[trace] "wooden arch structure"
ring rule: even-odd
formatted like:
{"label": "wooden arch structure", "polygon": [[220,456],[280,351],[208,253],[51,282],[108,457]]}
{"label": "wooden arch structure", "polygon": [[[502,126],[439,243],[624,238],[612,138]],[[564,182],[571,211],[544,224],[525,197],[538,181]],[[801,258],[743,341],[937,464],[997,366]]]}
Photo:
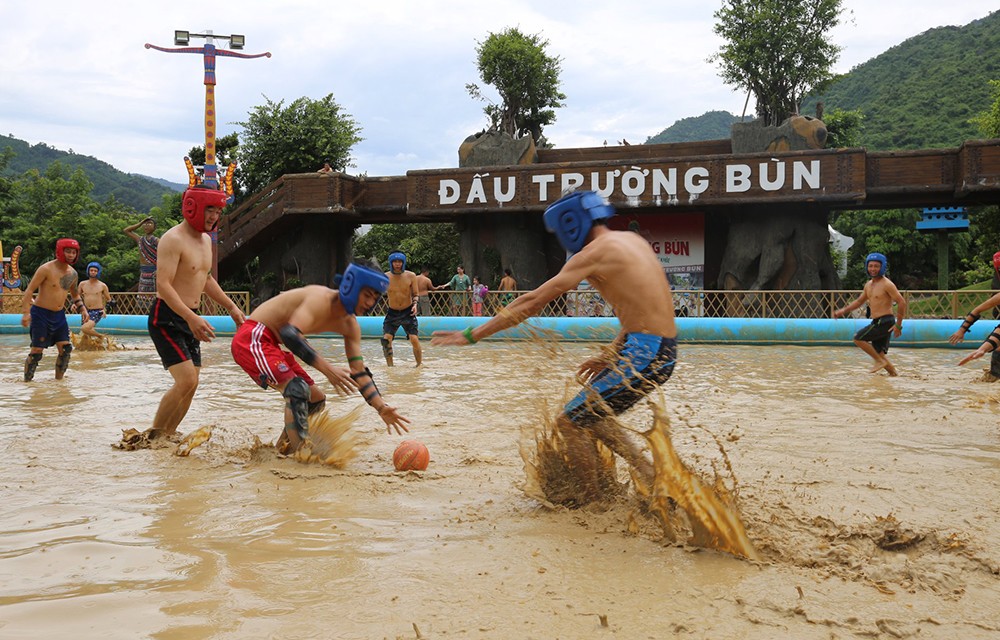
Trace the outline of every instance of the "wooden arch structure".
{"label": "wooden arch structure", "polygon": [[[524,288],[534,287],[557,269],[565,257],[541,226],[541,212],[567,187],[593,188],[602,192],[621,212],[641,216],[665,216],[695,212],[704,214],[704,282],[719,282],[726,288],[832,288],[791,281],[782,287],[779,273],[759,282],[739,282],[738,262],[788,261],[788,257],[766,255],[767,247],[738,259],[727,255],[727,237],[754,228],[755,218],[763,210],[787,222],[808,216],[825,221],[831,210],[985,205],[1000,203],[1000,140],[971,140],[957,148],[875,152],[852,149],[734,154],[729,139],[691,143],[538,150],[535,164],[409,171],[405,176],[373,177],[315,173],[283,176],[223,218],[219,236],[220,278],[229,277],[255,257],[261,259],[261,268],[295,274],[303,282],[329,284],[351,259],[351,237],[361,224],[390,223],[457,222],[463,224],[462,259],[474,273],[484,247],[493,246],[521,275]],[[784,253],[797,251],[790,239]]]}

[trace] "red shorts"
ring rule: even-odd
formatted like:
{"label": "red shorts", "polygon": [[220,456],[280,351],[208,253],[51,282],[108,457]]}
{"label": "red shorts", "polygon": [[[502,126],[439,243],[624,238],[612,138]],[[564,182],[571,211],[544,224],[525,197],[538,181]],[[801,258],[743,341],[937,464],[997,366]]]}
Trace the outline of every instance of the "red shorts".
{"label": "red shorts", "polygon": [[267,326],[248,318],[234,336],[231,345],[231,350],[234,360],[263,388],[281,385],[296,377],[302,377],[309,386],[314,385],[314,381],[304,370],[296,360],[293,354],[282,349],[279,339]]}

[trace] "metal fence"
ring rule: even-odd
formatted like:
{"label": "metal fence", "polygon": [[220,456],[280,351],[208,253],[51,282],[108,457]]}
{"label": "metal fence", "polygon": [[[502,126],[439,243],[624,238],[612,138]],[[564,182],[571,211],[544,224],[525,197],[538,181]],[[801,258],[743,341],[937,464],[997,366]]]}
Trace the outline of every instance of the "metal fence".
{"label": "metal fence", "polygon": [[[679,317],[791,318],[830,318],[833,310],[844,306],[858,297],[861,291],[733,291],[673,290],[675,313]],[[990,297],[994,292],[988,290],[972,291],[914,291],[901,291],[908,304],[907,317],[927,319],[961,319],[976,306]],[[614,315],[613,310],[594,289],[569,291],[546,305],[538,315],[544,317],[605,317]],[[421,311],[420,315],[443,316],[471,316],[473,312],[472,298],[469,292],[432,291],[428,296],[429,310]],[[145,315],[154,297],[147,294],[123,292],[113,293],[109,313],[128,315]],[[482,306],[482,316],[492,316],[525,291],[487,293]],[[22,293],[2,293],[3,313],[21,313]],[[204,315],[229,315],[223,308],[203,295],[199,311]],[[246,313],[250,312],[250,293],[242,292],[226,292]],[[384,315],[388,309],[384,295],[369,315]],[[863,307],[853,312],[853,317],[864,317],[866,311]]]}

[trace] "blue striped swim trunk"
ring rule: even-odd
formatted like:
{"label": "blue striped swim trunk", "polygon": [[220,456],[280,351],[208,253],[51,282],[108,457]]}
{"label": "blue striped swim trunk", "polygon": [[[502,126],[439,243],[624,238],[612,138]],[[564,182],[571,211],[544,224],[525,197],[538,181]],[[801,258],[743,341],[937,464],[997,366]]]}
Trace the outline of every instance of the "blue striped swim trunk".
{"label": "blue striped swim trunk", "polygon": [[574,397],[564,408],[565,415],[576,425],[582,427],[590,426],[611,415],[620,415],[671,377],[676,361],[676,339],[641,333],[629,333],[618,355],[618,361],[598,374],[594,380]]}

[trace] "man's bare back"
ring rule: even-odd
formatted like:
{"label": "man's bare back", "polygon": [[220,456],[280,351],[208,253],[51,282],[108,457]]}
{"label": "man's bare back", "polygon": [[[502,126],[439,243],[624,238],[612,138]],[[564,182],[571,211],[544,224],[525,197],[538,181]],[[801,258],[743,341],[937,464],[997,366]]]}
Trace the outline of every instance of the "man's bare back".
{"label": "man's bare back", "polygon": [[421,296],[428,295],[430,290],[434,289],[434,286],[430,278],[422,274],[416,276],[416,280],[415,280],[417,295]]}
{"label": "man's bare back", "polygon": [[337,292],[321,285],[309,285],[288,291],[265,302],[256,308],[249,318],[265,325],[276,334],[284,325],[291,324],[304,334],[313,334],[331,331],[346,336],[354,331],[357,324],[339,302],[339,296]]}
{"label": "man's bare back", "polygon": [[613,308],[624,331],[653,334],[674,339],[677,334],[672,296],[668,282],[658,259],[641,236],[629,231],[603,230],[566,264],[567,268],[575,261],[582,263],[579,269],[574,269],[574,279],[578,273],[595,288]]}

